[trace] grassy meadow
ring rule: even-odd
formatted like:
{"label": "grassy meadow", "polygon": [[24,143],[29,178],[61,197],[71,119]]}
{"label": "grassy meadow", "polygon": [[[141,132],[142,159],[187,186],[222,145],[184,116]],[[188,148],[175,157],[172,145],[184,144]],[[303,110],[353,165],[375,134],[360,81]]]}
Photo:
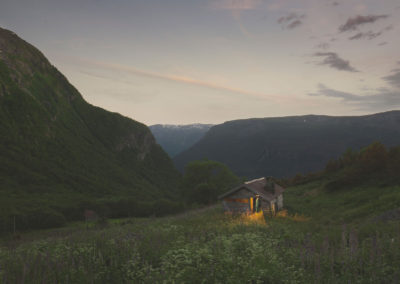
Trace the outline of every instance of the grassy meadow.
{"label": "grassy meadow", "polygon": [[235,216],[224,214],[220,205],[192,211],[180,215],[158,218],[134,218],[111,220],[102,223],[90,224],[88,229],[84,223],[75,223],[65,228],[42,231],[34,231],[2,238],[0,250],[0,282],[5,283],[400,283],[400,219],[391,209],[400,207],[400,186],[375,187],[361,187],[343,192],[328,192],[323,185],[329,181],[321,179],[312,182],[287,188],[284,199],[287,210],[272,218],[268,216]]}

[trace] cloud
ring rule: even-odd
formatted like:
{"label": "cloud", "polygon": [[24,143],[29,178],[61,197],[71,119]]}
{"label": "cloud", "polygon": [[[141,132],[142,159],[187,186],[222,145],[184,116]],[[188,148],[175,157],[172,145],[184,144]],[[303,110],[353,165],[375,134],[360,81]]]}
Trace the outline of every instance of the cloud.
{"label": "cloud", "polygon": [[317,93],[311,93],[308,95],[313,96],[323,96],[336,98],[340,98],[344,100],[349,101],[359,100],[359,96],[355,95],[345,92],[339,91],[332,89],[327,88],[326,86],[322,84],[318,84],[318,87],[319,89]]}
{"label": "cloud", "polygon": [[[386,76],[382,78],[384,80],[393,86],[400,89],[400,69],[395,69],[391,71],[393,72],[393,74]],[[399,63],[400,65],[400,62],[398,62]]]}
{"label": "cloud", "polygon": [[389,31],[393,29],[393,26],[391,25],[386,27],[385,28],[378,32],[369,31],[367,32],[360,32],[353,36],[348,39],[351,40],[355,40],[362,39],[367,38],[365,39],[371,40],[383,34],[384,32]]}
{"label": "cloud", "polygon": [[394,92],[389,90],[385,88],[382,88],[375,90],[375,94],[369,95],[357,95],[346,92],[336,90],[329,88],[322,84],[318,84],[318,92],[307,94],[310,96],[320,96],[340,99],[344,102],[357,107],[358,109],[367,110],[384,110],[396,108],[400,107],[400,92]]}
{"label": "cloud", "polygon": [[248,31],[242,21],[241,17],[241,13],[244,11],[256,10],[262,2],[262,0],[211,0],[210,5],[211,9],[216,10],[230,11],[241,32],[247,37],[252,38],[256,38],[257,36]]}
{"label": "cloud", "polygon": [[316,47],[316,48],[326,50],[330,48],[330,44],[326,42],[323,42],[319,43]]}
{"label": "cloud", "polygon": [[334,2],[333,1],[332,6],[338,6],[340,4],[338,2]]}
{"label": "cloud", "polygon": [[287,25],[288,30],[289,29],[292,29],[301,25],[302,23],[302,21],[298,20],[296,20]]}
{"label": "cloud", "polygon": [[383,46],[389,43],[385,42],[381,42],[377,45],[379,46]]}
{"label": "cloud", "polygon": [[383,19],[388,17],[388,15],[369,15],[365,16],[359,15],[352,18],[349,18],[346,22],[346,23],[340,26],[339,29],[340,32],[344,32],[357,30],[357,28],[361,25],[367,24],[369,23],[373,23],[380,19]]}
{"label": "cloud", "polygon": [[318,52],[313,55],[316,57],[324,57],[323,61],[318,64],[323,65],[327,65],[331,67],[332,68],[343,71],[355,72],[359,72],[355,68],[350,65],[349,61],[343,59],[338,56],[337,53],[331,52]]}
{"label": "cloud", "polygon": [[212,2],[211,3],[211,7],[216,10],[228,10],[237,11],[248,10],[252,10],[256,9],[261,2],[261,0],[216,0]]}
{"label": "cloud", "polygon": [[[255,98],[259,99],[268,100],[273,100],[278,102],[282,102],[284,100],[289,100],[290,98],[282,96],[266,94],[229,86],[224,85],[212,82],[203,81],[195,79],[189,77],[173,75],[167,75],[159,73],[146,71],[142,70],[129,66],[99,61],[84,59],[71,58],[70,60],[74,60],[82,66],[98,69],[101,68],[108,70],[113,71],[113,74],[117,74],[117,72],[120,72],[148,78],[157,79],[175,82],[183,84],[202,87],[219,91],[223,91]],[[88,75],[91,72],[87,72]]]}
{"label": "cloud", "polygon": [[377,32],[375,33],[371,31],[369,31],[364,33],[362,32],[358,33],[355,35],[349,38],[349,40],[356,40],[366,38],[369,40],[371,40],[381,35],[382,34],[381,32]]}
{"label": "cloud", "polygon": [[96,94],[101,96],[102,95],[107,97],[111,97],[120,101],[125,102],[132,102],[137,104],[144,103],[156,100],[160,93],[160,92],[155,90],[153,91],[148,91],[138,90],[132,91],[132,89],[131,89],[102,88],[98,90]]}
{"label": "cloud", "polygon": [[290,13],[289,15],[280,17],[277,22],[282,25],[282,27],[286,28],[287,29],[293,29],[303,24],[302,19],[306,18],[305,17],[305,15],[300,15],[296,13]]}

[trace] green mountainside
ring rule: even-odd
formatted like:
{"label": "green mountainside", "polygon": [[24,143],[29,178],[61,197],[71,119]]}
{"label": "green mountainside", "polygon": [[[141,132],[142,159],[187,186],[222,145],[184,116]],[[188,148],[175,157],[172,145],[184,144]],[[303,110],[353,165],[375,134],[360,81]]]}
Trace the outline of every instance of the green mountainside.
{"label": "green mountainside", "polygon": [[376,142],[356,152],[346,151],[339,159],[331,160],[323,171],[305,177],[279,181],[279,183],[290,183],[283,193],[284,209],[274,216],[270,214],[225,214],[220,204],[177,215],[160,218],[135,218],[115,220],[106,227],[92,225],[89,231],[83,222],[72,224],[69,228],[21,234],[20,238],[0,238],[0,265],[3,269],[3,283],[22,283],[26,279],[39,283],[46,281],[51,283],[66,279],[74,283],[108,283],[112,282],[125,283],[398,283],[400,275],[400,166],[400,146],[387,149],[383,144]]}
{"label": "green mountainside", "polygon": [[171,157],[173,157],[192,146],[193,145],[202,138],[212,125],[210,124],[201,124],[179,125],[168,125],[156,124],[149,127],[156,140]]}
{"label": "green mountainside", "polygon": [[[149,202],[163,198],[169,198],[176,194],[179,175],[168,156],[155,141],[147,126],[116,113],[112,113],[87,103],[78,92],[56,68],[52,66],[39,50],[21,39],[11,31],[0,28],[0,206],[0,222],[2,217],[7,228],[9,216],[16,216],[21,219],[16,223],[29,225],[33,221],[28,218],[44,220],[44,216],[72,219],[80,219],[84,208],[92,209],[102,203],[132,200],[132,204],[125,205],[134,213],[136,202]],[[121,207],[116,202],[115,207]]]}
{"label": "green mountainside", "polygon": [[181,171],[188,162],[205,158],[221,162],[230,167],[235,174],[250,178],[264,176],[287,177],[293,176],[298,173],[304,173],[322,169],[330,159],[339,157],[346,149],[351,148],[357,150],[375,141],[379,141],[388,146],[400,145],[400,110],[371,115],[348,117],[337,117],[314,115],[272,118],[248,119],[231,121],[211,127],[204,137],[192,147],[173,158],[176,167]]}

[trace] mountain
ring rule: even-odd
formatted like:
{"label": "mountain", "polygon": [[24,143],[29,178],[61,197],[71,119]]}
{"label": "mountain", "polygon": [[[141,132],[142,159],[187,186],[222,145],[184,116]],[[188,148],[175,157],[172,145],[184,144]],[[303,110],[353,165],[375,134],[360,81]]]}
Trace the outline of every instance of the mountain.
{"label": "mountain", "polygon": [[299,173],[305,173],[322,169],[331,158],[337,158],[348,148],[358,149],[367,145],[374,141],[379,141],[388,146],[400,145],[400,110],[370,115],[362,116],[337,117],[316,115],[250,119],[230,121],[219,125],[213,126],[199,142],[173,159],[178,169],[182,170],[187,163],[191,161],[205,158],[222,162],[229,166],[235,174],[252,178],[263,176],[289,177]]}
{"label": "mountain", "polygon": [[[74,218],[81,218],[83,209],[96,207],[114,201],[129,199],[133,201],[144,202],[174,196],[178,181],[179,175],[169,157],[156,142],[149,129],[143,124],[116,113],[112,113],[87,103],[78,92],[56,68],[52,66],[40,51],[10,31],[0,28],[0,213],[0,217],[9,214],[20,216],[27,225],[38,210],[47,217],[44,211],[53,213],[59,217]],[[113,212],[110,204],[104,211]]]}
{"label": "mountain", "polygon": [[165,125],[157,124],[149,127],[156,139],[156,140],[171,157],[173,157],[192,146],[193,145],[202,138],[212,125],[210,124],[200,124],[178,125]]}

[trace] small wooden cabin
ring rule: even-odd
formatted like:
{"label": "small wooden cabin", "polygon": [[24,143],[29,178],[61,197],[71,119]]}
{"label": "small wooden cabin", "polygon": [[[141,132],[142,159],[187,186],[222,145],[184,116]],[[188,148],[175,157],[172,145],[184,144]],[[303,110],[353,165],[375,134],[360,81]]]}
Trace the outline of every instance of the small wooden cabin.
{"label": "small wooden cabin", "polygon": [[248,181],[241,185],[217,197],[222,201],[223,206],[225,210],[234,213],[252,213],[260,211],[275,213],[283,207],[283,196],[284,188],[275,183],[272,179],[263,177],[261,178]]}

